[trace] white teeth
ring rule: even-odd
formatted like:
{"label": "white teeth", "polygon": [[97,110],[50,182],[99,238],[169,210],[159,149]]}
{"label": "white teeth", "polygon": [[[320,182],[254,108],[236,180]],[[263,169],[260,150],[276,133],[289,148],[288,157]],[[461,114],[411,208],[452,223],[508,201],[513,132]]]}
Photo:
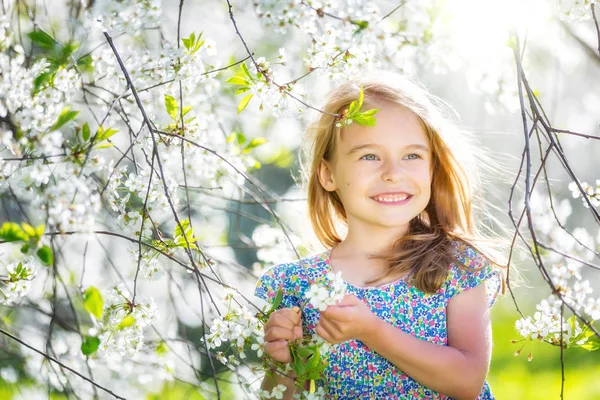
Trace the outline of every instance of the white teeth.
{"label": "white teeth", "polygon": [[398,196],[378,196],[374,198],[376,201],[385,202],[397,202],[405,200],[410,196],[405,194],[406,195]]}

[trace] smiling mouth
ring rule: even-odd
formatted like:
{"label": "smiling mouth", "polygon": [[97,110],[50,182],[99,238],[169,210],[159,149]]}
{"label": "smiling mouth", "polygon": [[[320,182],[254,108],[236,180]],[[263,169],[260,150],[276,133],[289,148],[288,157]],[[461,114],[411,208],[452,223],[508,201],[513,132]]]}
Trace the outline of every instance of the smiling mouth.
{"label": "smiling mouth", "polygon": [[381,203],[386,203],[390,204],[403,203],[409,200],[412,196],[412,195],[405,193],[401,194],[385,195],[379,195],[371,197],[374,200]]}

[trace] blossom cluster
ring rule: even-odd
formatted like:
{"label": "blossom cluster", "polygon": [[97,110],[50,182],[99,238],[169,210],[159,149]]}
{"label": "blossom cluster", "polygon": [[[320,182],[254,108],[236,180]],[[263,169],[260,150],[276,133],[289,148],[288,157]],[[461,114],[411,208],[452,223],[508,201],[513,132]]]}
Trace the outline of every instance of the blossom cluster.
{"label": "blossom cluster", "polygon": [[162,15],[161,0],[139,0],[123,2],[121,1],[101,0],[97,1],[93,11],[89,18],[100,23],[103,29],[115,32],[123,32],[138,36],[145,29],[158,27]]}
{"label": "blossom cluster", "polygon": [[246,359],[245,348],[251,344],[251,349],[256,351],[260,358],[263,352],[264,334],[260,321],[243,306],[240,308],[231,308],[226,315],[214,319],[210,329],[210,334],[205,338],[209,349],[216,349],[226,342],[231,342],[230,349],[234,350],[235,354],[224,355],[229,350],[217,352],[217,358],[222,364],[234,367],[240,365],[238,359]]}
{"label": "blossom cluster", "polygon": [[33,257],[25,257],[8,263],[3,266],[5,270],[4,273],[0,273],[0,305],[11,305],[18,299],[27,295],[30,289],[31,281],[35,276],[37,263]]}
{"label": "blossom cluster", "polygon": [[592,5],[600,6],[600,3],[596,0],[560,0],[559,3],[559,14],[562,18],[573,20],[592,19]]}
{"label": "blossom cluster", "polygon": [[346,284],[343,279],[340,271],[336,273],[330,272],[326,274],[327,281],[327,285],[312,284],[306,296],[307,300],[318,310],[323,311],[329,306],[333,306],[343,299],[346,294]]}
{"label": "blossom cluster", "polygon": [[104,315],[102,321],[97,321],[98,325],[96,329],[100,340],[99,351],[99,355],[107,357],[132,357],[144,348],[144,330],[155,321],[157,314],[157,308],[152,298],[142,302],[136,299],[136,303],[132,304],[132,296],[123,286],[115,286],[112,291],[110,297],[104,306]]}
{"label": "blossom cluster", "polygon": [[[595,187],[591,185],[586,182],[582,182],[581,186],[583,190],[589,199],[592,206],[596,207],[600,207],[600,180],[596,180],[596,184]],[[573,198],[577,198],[581,197],[584,207],[589,208],[589,204],[583,196],[581,196],[581,192],[579,188],[575,182],[571,182],[568,186],[569,189],[572,193]]]}
{"label": "blossom cluster", "polygon": [[600,320],[600,298],[593,298],[589,296],[593,291],[588,280],[583,280],[580,271],[581,267],[573,263],[565,265],[552,265],[551,270],[551,280],[562,298],[562,302],[558,296],[553,294],[536,306],[537,310],[533,318],[529,316],[516,321],[515,326],[519,334],[523,337],[530,340],[546,340],[556,344],[562,344],[567,347],[571,345],[583,345],[588,340],[588,336],[582,336],[583,329],[578,321],[567,322],[561,312],[563,301],[578,312],[583,312],[592,321]]}

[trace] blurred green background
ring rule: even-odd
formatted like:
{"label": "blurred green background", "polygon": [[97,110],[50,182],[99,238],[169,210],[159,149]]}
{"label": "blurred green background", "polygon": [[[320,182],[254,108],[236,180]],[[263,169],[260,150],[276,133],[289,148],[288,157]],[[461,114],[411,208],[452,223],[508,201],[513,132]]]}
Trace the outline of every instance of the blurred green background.
{"label": "blurred green background", "polygon": [[[520,338],[514,327],[514,323],[519,317],[512,302],[511,296],[507,294],[499,299],[492,309],[493,331],[494,346],[491,366],[488,377],[488,381],[497,399],[502,400],[524,399],[533,400],[560,399],[561,383],[560,349],[545,343],[537,342],[525,345],[519,356],[514,356],[514,352],[523,346],[523,342],[512,344],[511,340]],[[600,354],[596,352],[589,352],[580,348],[572,348],[564,351],[565,380],[564,387],[564,399],[575,400],[600,400]],[[528,362],[527,358],[530,351],[533,356],[532,362]]]}

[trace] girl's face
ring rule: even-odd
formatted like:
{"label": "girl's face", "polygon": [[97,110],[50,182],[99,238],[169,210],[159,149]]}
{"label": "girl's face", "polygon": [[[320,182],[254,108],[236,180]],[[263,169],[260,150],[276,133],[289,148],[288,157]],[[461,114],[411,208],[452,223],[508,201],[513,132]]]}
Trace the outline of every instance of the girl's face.
{"label": "girl's face", "polygon": [[405,107],[386,102],[378,106],[380,110],[376,115],[376,127],[361,126],[354,122],[342,132],[338,147],[334,153],[334,159],[329,162],[322,161],[319,171],[319,178],[322,185],[327,191],[337,191],[346,212],[349,229],[359,229],[365,233],[383,229],[395,229],[401,234],[407,233],[409,222],[423,211],[429,202],[431,194],[431,155],[429,143],[426,134],[417,117]]}

